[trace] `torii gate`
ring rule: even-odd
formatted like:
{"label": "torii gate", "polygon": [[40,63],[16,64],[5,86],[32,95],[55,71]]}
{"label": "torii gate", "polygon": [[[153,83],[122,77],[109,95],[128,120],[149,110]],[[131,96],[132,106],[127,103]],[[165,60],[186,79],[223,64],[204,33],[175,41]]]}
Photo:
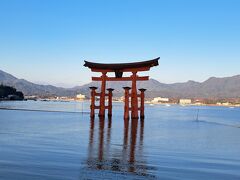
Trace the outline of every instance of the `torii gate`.
{"label": "torii gate", "polygon": [[[161,58],[159,57],[152,60],[130,63],[107,64],[88,62],[90,61],[85,61],[84,66],[90,68],[92,72],[98,72],[102,73],[102,77],[92,77],[92,81],[101,81],[101,93],[96,93],[97,87],[90,87],[91,91],[91,117],[94,117],[94,110],[99,108],[99,117],[105,117],[105,109],[108,109],[108,115],[111,116],[112,114],[112,93],[113,89],[109,88],[106,94],[106,81],[132,81],[132,87],[124,87],[125,91],[125,99],[124,118],[129,118],[129,110],[131,111],[131,118],[138,118],[138,110],[141,110],[141,117],[144,118],[144,93],[145,89],[139,89],[141,92],[141,94],[137,95],[137,81],[142,81],[149,80],[149,76],[138,76],[136,72],[143,71],[149,71],[152,66],[158,66],[158,60]],[[98,106],[95,105],[95,96],[100,96],[100,105]],[[123,72],[130,72],[133,74],[129,77],[123,77]],[[115,72],[115,77],[108,77],[107,74],[109,72]],[[141,109],[138,108],[138,97],[141,97]],[[105,97],[108,96],[109,101],[108,106],[105,106]],[[129,108],[129,95],[131,98],[131,107]],[[131,93],[128,92],[131,88]]]}

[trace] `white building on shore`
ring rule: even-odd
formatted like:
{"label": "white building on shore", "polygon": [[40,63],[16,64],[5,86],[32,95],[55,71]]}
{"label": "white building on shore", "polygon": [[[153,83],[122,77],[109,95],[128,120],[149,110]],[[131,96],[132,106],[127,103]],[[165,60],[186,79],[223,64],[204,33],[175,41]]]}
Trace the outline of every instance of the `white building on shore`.
{"label": "white building on shore", "polygon": [[81,94],[77,94],[76,97],[77,100],[83,100],[87,97],[85,95]]}
{"label": "white building on shore", "polygon": [[192,102],[192,100],[190,99],[180,99],[179,102],[179,104],[185,105],[193,103]]}
{"label": "white building on shore", "polygon": [[155,97],[152,101],[152,103],[168,103],[169,102],[169,98]]}

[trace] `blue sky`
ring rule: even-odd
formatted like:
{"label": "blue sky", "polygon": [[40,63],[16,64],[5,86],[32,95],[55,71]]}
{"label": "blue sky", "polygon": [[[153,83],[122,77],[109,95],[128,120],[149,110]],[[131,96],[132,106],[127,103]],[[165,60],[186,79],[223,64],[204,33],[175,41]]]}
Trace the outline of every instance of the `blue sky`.
{"label": "blue sky", "polygon": [[240,74],[240,1],[234,0],[202,1],[172,0],[165,1],[157,0],[89,0],[84,1],[64,0],[15,0],[0,0],[0,69],[19,77],[34,82],[68,86],[79,85],[89,82],[92,74],[88,69],[83,67],[83,59],[92,60],[98,62],[112,63],[117,62],[128,62],[151,59],[160,56],[160,65],[146,74],[164,83],[183,82],[188,80],[203,81],[212,76],[222,77]]}

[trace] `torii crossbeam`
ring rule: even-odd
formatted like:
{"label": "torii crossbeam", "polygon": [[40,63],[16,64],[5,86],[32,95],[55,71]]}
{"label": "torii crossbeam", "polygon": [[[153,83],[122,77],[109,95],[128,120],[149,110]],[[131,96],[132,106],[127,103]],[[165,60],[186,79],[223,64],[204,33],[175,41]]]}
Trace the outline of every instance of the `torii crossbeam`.
{"label": "torii crossbeam", "polygon": [[[105,64],[101,63],[95,63],[87,61],[86,60],[84,66],[90,68],[92,72],[98,72],[102,73],[101,77],[92,77],[92,81],[101,81],[101,93],[95,93],[96,87],[91,87],[92,91],[91,96],[92,99],[91,104],[91,115],[93,118],[94,114],[94,109],[99,109],[99,114],[97,114],[101,117],[105,117],[105,109],[111,110],[112,108],[112,93],[113,89],[109,90],[108,88],[109,93],[106,93],[106,81],[132,81],[131,93],[129,94],[131,97],[131,107],[129,108],[131,111],[131,118],[138,118],[138,97],[144,97],[144,94],[143,94],[145,90],[140,90],[142,95],[138,95],[137,92],[137,84],[136,86],[137,81],[144,81],[149,80],[149,76],[143,76],[141,77],[137,75],[137,72],[142,71],[149,71],[151,67],[158,66],[158,61],[160,57],[154,59],[146,61],[130,63]],[[97,95],[101,96],[100,97],[100,104],[99,106],[95,106],[94,100]],[[130,72],[133,74],[129,77],[123,77],[123,72]],[[108,106],[105,106],[105,97],[108,96],[110,103]],[[113,72],[115,73],[115,77],[108,77],[107,74],[109,72]],[[110,117],[113,114],[110,112],[107,113]],[[145,115],[141,113],[141,117]],[[143,113],[144,111],[144,107],[140,106],[143,108]],[[141,105],[145,104],[141,102]],[[126,104],[126,100],[125,98],[125,102]]]}

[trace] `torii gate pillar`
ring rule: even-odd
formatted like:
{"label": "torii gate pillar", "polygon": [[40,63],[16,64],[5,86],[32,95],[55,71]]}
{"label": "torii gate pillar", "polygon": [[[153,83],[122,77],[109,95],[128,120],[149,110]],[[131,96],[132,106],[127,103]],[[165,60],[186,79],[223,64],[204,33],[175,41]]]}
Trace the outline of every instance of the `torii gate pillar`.
{"label": "torii gate pillar", "polygon": [[140,118],[143,119],[144,119],[145,115],[144,110],[145,109],[144,106],[145,93],[146,89],[142,88],[140,90],[139,88],[140,94]]}
{"label": "torii gate pillar", "polygon": [[99,113],[99,117],[104,117],[105,115],[105,99],[106,83],[106,79],[107,75],[106,75],[107,73],[106,72],[102,72],[102,76],[101,77],[102,81],[101,86],[100,101]]}
{"label": "torii gate pillar", "polygon": [[132,73],[132,84],[131,99],[131,118],[136,119],[138,119],[138,103],[137,88],[137,72],[135,71],[133,72]]}
{"label": "torii gate pillar", "polygon": [[132,88],[128,87],[123,87],[124,91],[125,89],[124,98],[124,119],[129,119],[129,90]]}

